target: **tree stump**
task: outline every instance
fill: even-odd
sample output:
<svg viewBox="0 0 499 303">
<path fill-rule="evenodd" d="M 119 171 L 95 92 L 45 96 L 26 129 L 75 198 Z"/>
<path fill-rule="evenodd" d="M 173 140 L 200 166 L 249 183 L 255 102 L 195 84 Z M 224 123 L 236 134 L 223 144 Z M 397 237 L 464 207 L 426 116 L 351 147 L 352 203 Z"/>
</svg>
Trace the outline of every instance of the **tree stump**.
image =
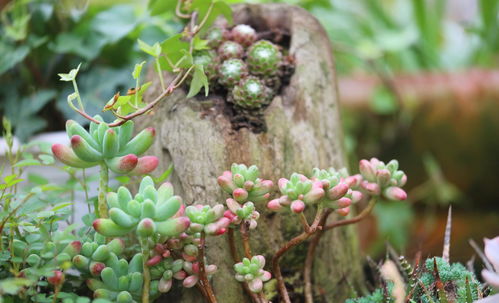
<svg viewBox="0 0 499 303">
<path fill-rule="evenodd" d="M 151 151 L 160 158 L 159 173 L 173 163 L 174 171 L 170 178 L 178 195 L 182 196 L 186 204 L 201 203 L 223 203 L 228 197 L 218 186 L 217 177 L 234 163 L 255 164 L 260 168 L 261 177 L 277 182 L 280 177 L 289 177 L 293 171 L 310 174 L 313 167 L 345 167 L 342 143 L 343 139 L 338 109 L 338 98 L 332 51 L 327 35 L 322 27 L 314 17 L 301 8 L 284 4 L 268 4 L 264 5 L 239 5 L 234 7 L 235 24 L 250 24 L 260 32 L 277 30 L 289 38 L 289 51 L 296 59 L 296 69 L 288 84 L 263 113 L 266 131 L 255 133 L 247 128 L 234 129 L 226 109 L 227 104 L 221 95 L 186 99 L 186 91 L 178 90 L 155 109 L 154 115 L 145 116 L 139 123 L 143 126 L 155 126 L 157 131 L 157 139 Z M 361 274 L 356 235 L 352 228 L 342 228 L 326 234 L 316 256 L 314 275 L 314 283 L 327 302 L 342 302 L 349 296 L 352 285 L 356 285 Z M 299 233 L 301 226 L 296 215 L 289 214 L 277 215 L 266 210 L 264 204 L 256 204 L 261 216 L 257 229 L 251 232 L 253 254 L 261 254 L 266 257 L 269 269 L 271 257 L 283 243 Z M 213 277 L 212 283 L 219 302 L 243 302 L 248 301 L 239 282 L 234 279 L 233 264 L 225 236 L 207 238 L 208 261 L 220 268 Z M 293 249 L 281 262 L 283 273 L 290 285 L 291 296 L 294 301 L 302 301 L 300 293 L 293 295 L 293 287 L 302 287 L 301 270 L 306 251 L 306 244 Z M 194 289 L 171 295 L 181 295 L 175 302 L 200 302 L 200 294 Z M 153 96 L 161 90 L 156 82 Z"/>
</svg>

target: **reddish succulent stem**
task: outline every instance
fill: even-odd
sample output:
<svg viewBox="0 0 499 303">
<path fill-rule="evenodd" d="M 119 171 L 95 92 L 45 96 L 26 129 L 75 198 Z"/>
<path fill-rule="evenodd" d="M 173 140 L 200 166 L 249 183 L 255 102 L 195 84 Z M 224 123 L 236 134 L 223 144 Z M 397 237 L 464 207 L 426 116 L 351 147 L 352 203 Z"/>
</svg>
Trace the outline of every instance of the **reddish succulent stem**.
<svg viewBox="0 0 499 303">
<path fill-rule="evenodd" d="M 250 238 L 248 227 L 249 226 L 245 223 L 247 222 L 242 222 L 240 226 L 240 230 L 242 242 L 244 250 L 244 255 L 245 253 L 246 258 L 251 259 L 252 257 L 251 249 L 249 241 L 249 236 Z"/>
<path fill-rule="evenodd" d="M 327 211 L 320 222 L 320 226 L 323 226 L 323 228 L 317 232 L 308 247 L 307 254 L 304 266 L 304 278 L 305 288 L 304 286 L 305 302 L 308 303 L 313 303 L 313 295 L 312 288 L 311 275 L 315 253 L 317 247 L 324 232 L 337 227 L 356 223 L 360 221 L 369 215 L 372 211 L 375 205 L 377 200 L 373 197 L 370 201 L 368 205 L 361 213 L 356 216 L 352 218 L 333 222 L 325 226 L 327 219 L 331 212 L 330 210 Z"/>
<path fill-rule="evenodd" d="M 281 257 L 290 249 L 306 240 L 318 230 L 320 229 L 319 224 L 322 217 L 323 209 L 320 204 L 315 217 L 315 218 L 309 230 L 302 233 L 283 245 L 276 253 L 273 257 L 272 261 L 273 271 L 275 277 L 278 283 L 278 289 L 283 301 L 286 303 L 291 303 L 288 293 L 286 289 L 285 284 L 280 268 L 279 262 Z"/>
<path fill-rule="evenodd" d="M 315 253 L 317 247 L 324 232 L 324 227 L 316 233 L 309 244 L 305 261 L 304 268 L 304 281 L 305 287 L 304 286 L 305 303 L 313 303 L 313 293 L 312 288 L 311 275 Z M 329 208 L 325 213 L 320 222 L 320 226 L 324 226 L 328 218 L 332 211 Z"/>
<path fill-rule="evenodd" d="M 207 295 L 207 298 L 209 303 L 217 303 L 217 300 L 215 296 L 211 287 L 211 285 L 208 280 L 207 275 L 205 271 L 205 265 L 204 260 L 205 252 L 204 254 L 206 236 L 204 231 L 201 232 L 199 251 L 198 257 L 199 269 L 199 278 L 203 285 L 203 287 Z"/>
<path fill-rule="evenodd" d="M 241 260 L 237 251 L 234 235 L 234 230 L 233 228 L 229 228 L 227 232 L 227 236 L 229 247 L 231 254 L 234 263 L 238 263 L 242 261 Z M 243 288 L 249 297 L 251 297 L 253 303 L 259 303 L 261 302 L 257 295 L 250 290 L 246 282 L 244 282 L 243 284 L 242 282 Z"/>
</svg>

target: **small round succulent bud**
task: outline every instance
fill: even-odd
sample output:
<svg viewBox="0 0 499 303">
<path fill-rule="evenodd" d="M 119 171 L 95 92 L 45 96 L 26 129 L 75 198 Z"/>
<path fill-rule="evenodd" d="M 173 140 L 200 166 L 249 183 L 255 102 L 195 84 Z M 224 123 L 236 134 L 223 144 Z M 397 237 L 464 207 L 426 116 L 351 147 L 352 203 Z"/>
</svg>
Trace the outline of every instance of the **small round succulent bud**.
<svg viewBox="0 0 499 303">
<path fill-rule="evenodd" d="M 246 47 L 250 46 L 255 40 L 256 42 L 257 36 L 256 31 L 250 26 L 245 24 L 241 24 L 234 27 L 231 32 L 232 38 L 233 40 Z"/>
<path fill-rule="evenodd" d="M 214 28 L 210 29 L 206 35 L 206 39 L 208 42 L 208 46 L 212 47 L 213 48 L 218 47 L 222 42 L 224 38 L 224 31 L 222 28 L 218 27 L 212 27 Z"/>
<path fill-rule="evenodd" d="M 247 75 L 247 66 L 242 60 L 238 59 L 230 59 L 223 62 L 220 66 L 218 72 L 219 77 L 219 81 L 223 86 L 231 87 L 237 83 L 243 78 Z"/>
<path fill-rule="evenodd" d="M 277 46 L 270 42 L 265 40 L 261 40 L 251 45 L 248 51 L 247 63 L 250 71 L 252 74 L 264 76 L 272 76 L 278 73 L 281 63 L 282 55 L 280 51 Z"/>
<path fill-rule="evenodd" d="M 244 50 L 242 46 L 239 43 L 231 41 L 225 41 L 219 46 L 218 50 L 218 54 L 222 60 L 225 60 L 233 58 L 242 58 L 244 54 Z"/>
<path fill-rule="evenodd" d="M 253 109 L 260 108 L 263 104 L 267 104 L 267 89 L 258 78 L 254 77 L 249 77 L 241 80 L 239 84 L 235 86 L 232 92 L 232 98 L 234 103 L 239 106 L 243 108 Z"/>
</svg>

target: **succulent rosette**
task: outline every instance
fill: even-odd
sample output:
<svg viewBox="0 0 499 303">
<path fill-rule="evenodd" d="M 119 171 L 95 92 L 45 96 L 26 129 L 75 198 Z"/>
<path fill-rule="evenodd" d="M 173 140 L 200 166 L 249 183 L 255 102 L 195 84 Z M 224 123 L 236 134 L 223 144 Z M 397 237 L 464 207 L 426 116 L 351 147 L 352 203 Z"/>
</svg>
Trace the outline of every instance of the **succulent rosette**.
<svg viewBox="0 0 499 303">
<path fill-rule="evenodd" d="M 256 42 L 250 46 L 247 52 L 247 62 L 249 70 L 252 74 L 265 77 L 270 77 L 275 75 L 279 72 L 282 61 L 282 56 L 281 52 L 277 46 L 271 42 L 266 40 L 261 40 Z"/>
<path fill-rule="evenodd" d="M 356 180 L 349 176 L 345 169 L 340 170 L 336 170 L 333 168 L 326 170 L 322 170 L 314 167 L 312 175 L 312 180 L 321 182 L 324 190 L 325 194 L 321 202 L 324 206 L 335 210 L 336 213 L 344 216 L 348 214 L 350 210 L 350 205 L 359 201 L 362 196 L 361 192 L 351 189 L 350 186 L 355 185 L 354 182 Z"/>
<path fill-rule="evenodd" d="M 260 216 L 259 212 L 256 209 L 254 203 L 250 201 L 245 203 L 242 205 L 233 199 L 230 198 L 225 201 L 228 209 L 224 214 L 225 217 L 229 219 L 231 224 L 239 224 L 242 222 L 247 222 L 249 229 L 255 229 L 257 226 L 257 221 Z"/>
<path fill-rule="evenodd" d="M 118 256 L 122 254 L 126 245 L 122 239 L 116 238 L 106 244 L 106 240 L 100 235 L 96 233 L 94 242 L 85 242 L 82 246 L 80 254 L 74 256 L 72 260 L 75 267 L 85 276 L 89 276 L 98 277 L 104 268 L 112 265 L 113 263 L 118 262 Z"/>
<path fill-rule="evenodd" d="M 245 47 L 247 47 L 254 43 L 257 39 L 257 35 L 255 29 L 254 30 L 251 26 L 244 24 L 239 24 L 234 27 L 231 31 L 231 38 L 236 42 Z"/>
<path fill-rule="evenodd" d="M 209 235 L 220 235 L 225 233 L 227 228 L 230 223 L 229 219 L 223 216 L 224 212 L 224 205 L 218 204 L 212 207 L 208 205 L 194 205 L 188 206 L 185 210 L 185 214 L 189 219 L 191 223 L 189 228 L 188 233 L 198 233 L 203 231 Z"/>
<path fill-rule="evenodd" d="M 218 50 L 218 54 L 222 60 L 225 60 L 233 58 L 242 58 L 244 54 L 244 49 L 239 43 L 232 41 L 225 41 L 219 46 Z"/>
<path fill-rule="evenodd" d="M 363 179 L 360 183 L 361 189 L 372 196 L 382 196 L 390 200 L 405 200 L 407 196 L 406 192 L 401 187 L 405 185 L 407 178 L 406 174 L 402 171 L 398 170 L 399 165 L 397 160 L 392 160 L 386 164 L 383 162 L 375 158 L 371 158 L 370 160 L 361 160 L 359 164 L 359 169 Z"/>
<path fill-rule="evenodd" d="M 225 30 L 219 27 L 212 27 L 207 33 L 205 37 L 205 38 L 208 42 L 208 46 L 214 48 L 218 47 L 223 41 L 225 36 L 224 34 Z"/>
<path fill-rule="evenodd" d="M 202 51 L 197 51 L 197 52 L 193 54 L 193 63 L 196 64 L 203 66 L 204 71 L 209 81 L 214 81 L 217 75 L 217 71 L 216 67 L 219 61 L 219 59 L 214 51 L 210 50 L 204 50 Z"/>
<path fill-rule="evenodd" d="M 142 254 L 137 254 L 128 262 L 124 259 L 115 259 L 106 267 L 100 272 L 100 279 L 94 278 L 87 279 L 87 285 L 94 293 L 94 298 L 100 298 L 109 300 L 120 303 L 128 303 L 140 301 L 143 285 L 143 259 Z M 151 296 L 156 296 L 158 293 L 158 281 L 152 281 L 150 285 L 150 292 Z"/>
<path fill-rule="evenodd" d="M 321 201 L 325 194 L 323 187 L 322 182 L 317 180 L 315 181 L 309 179 L 305 176 L 294 172 L 289 179 L 281 178 L 278 183 L 279 189 L 282 194 L 281 197 L 270 201 L 267 205 L 268 208 L 275 211 L 288 207 L 295 213 L 302 213 L 305 209 L 306 205 L 316 204 Z"/>
<path fill-rule="evenodd" d="M 169 182 L 162 184 L 157 190 L 151 177 L 147 176 L 142 179 L 140 184 L 138 193 L 133 197 L 128 189 L 124 187 L 120 187 L 117 192 L 110 192 L 107 196 L 107 201 L 109 208 L 109 218 L 102 218 L 96 219 L 93 223 L 94 229 L 100 234 L 107 237 L 119 237 L 135 231 L 139 238 L 153 237 L 154 235 L 158 234 L 164 237 L 172 237 L 177 236 L 183 232 L 189 227 L 190 223 L 189 219 L 183 215 L 184 207 L 183 209 L 182 199 L 174 194 L 172 185 Z"/>
<path fill-rule="evenodd" d="M 242 79 L 247 76 L 248 70 L 245 62 L 240 59 L 232 58 L 222 62 L 218 69 L 218 74 L 219 78 L 218 81 L 223 85 L 230 88 L 236 84 Z"/>
<path fill-rule="evenodd" d="M 254 77 L 248 77 L 243 79 L 236 85 L 232 91 L 232 102 L 238 106 L 243 108 L 252 109 L 256 109 L 268 104 L 270 102 L 272 95 L 269 88 L 264 85 L 258 78 Z"/>
<path fill-rule="evenodd" d="M 98 124 L 91 121 L 89 131 L 88 131 L 75 121 L 69 119 L 66 124 L 66 130 L 72 146 L 66 146 L 62 144 L 53 144 L 52 150 L 56 158 L 68 166 L 79 168 L 87 168 L 99 165 L 104 164 L 115 173 L 122 174 L 147 174 L 156 168 L 158 164 L 158 157 L 150 156 L 144 156 L 139 158 L 139 156 L 146 152 L 152 144 L 155 136 L 155 132 L 154 128 L 147 128 L 132 138 L 135 123 L 128 121 L 121 126 L 110 128 L 98 115 L 93 118 L 102 122 Z"/>
<path fill-rule="evenodd" d="M 80 252 L 82 245 L 80 241 L 72 241 L 66 244 L 49 241 L 42 244 L 43 243 L 28 243 L 18 239 L 13 239 L 12 244 L 13 255 L 21 259 L 30 266 L 22 270 L 23 275 L 29 275 L 32 270 L 36 270 L 45 266 L 64 267 L 65 262 L 70 262 L 73 257 Z"/>
<path fill-rule="evenodd" d="M 232 195 L 233 199 L 240 203 L 244 203 L 248 201 L 251 201 L 255 203 L 268 201 L 273 185 L 272 181 L 259 178 L 260 173 L 258 167 L 254 165 L 249 167 L 243 164 L 238 164 L 234 163 L 231 167 L 231 171 L 226 171 L 217 179 L 218 183 L 224 191 Z"/>
<path fill-rule="evenodd" d="M 236 272 L 235 279 L 241 282 L 247 282 L 249 289 L 253 292 L 258 293 L 262 291 L 263 287 L 263 282 L 270 280 L 271 276 L 270 272 L 264 270 L 265 263 L 265 259 L 262 255 L 252 256 L 251 260 L 247 258 L 243 258 L 242 262 L 240 262 L 234 265 L 234 269 Z"/>
</svg>

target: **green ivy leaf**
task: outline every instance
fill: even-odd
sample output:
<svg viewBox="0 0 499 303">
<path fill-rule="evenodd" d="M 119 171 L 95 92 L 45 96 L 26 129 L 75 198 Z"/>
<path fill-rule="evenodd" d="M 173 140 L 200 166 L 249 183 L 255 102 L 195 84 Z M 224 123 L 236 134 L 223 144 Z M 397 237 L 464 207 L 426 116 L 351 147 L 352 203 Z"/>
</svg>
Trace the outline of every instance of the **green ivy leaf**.
<svg viewBox="0 0 499 303">
<path fill-rule="evenodd" d="M 203 86 L 205 90 L 205 96 L 208 96 L 209 91 L 209 87 L 208 80 L 204 72 L 203 66 L 201 65 L 196 64 L 194 70 L 193 78 L 191 82 L 190 88 L 187 97 L 190 98 L 198 94 Z"/>
<path fill-rule="evenodd" d="M 139 39 L 138 40 L 139 48 L 144 52 L 156 58 L 158 58 L 161 54 L 161 47 L 159 43 L 157 41 L 155 44 L 151 45 L 147 44 L 147 43 Z"/>
<path fill-rule="evenodd" d="M 177 4 L 177 0 L 150 0 L 148 4 L 148 8 L 150 12 L 151 16 L 154 16 L 162 14 L 166 12 L 174 12 Z"/>
<path fill-rule="evenodd" d="M 81 66 L 81 62 L 76 69 L 72 69 L 69 73 L 66 74 L 62 73 L 58 74 L 60 77 L 60 81 L 71 81 L 75 80 Z"/>
<path fill-rule="evenodd" d="M 208 44 L 208 40 L 204 40 L 202 39 L 197 35 L 193 38 L 193 42 L 194 50 L 202 50 L 209 49 Z"/>
<path fill-rule="evenodd" d="M 211 11 L 206 20 L 207 20 L 202 29 L 201 32 L 203 32 L 210 27 L 217 18 L 222 15 L 226 18 L 229 24 L 233 23 L 232 9 L 228 4 L 223 1 L 218 1 L 194 0 L 192 4 L 192 9 L 198 11 L 198 20 L 203 20 L 208 13 L 210 5 L 213 1 L 213 7 Z"/>
<path fill-rule="evenodd" d="M 177 34 L 167 39 L 160 44 L 161 46 L 162 52 L 169 60 L 161 56 L 159 60 L 161 69 L 169 71 L 173 71 L 173 67 L 184 55 L 183 50 L 188 51 L 189 47 L 189 43 L 182 40 L 182 34 Z M 172 64 L 168 63 L 171 62 Z"/>
<path fill-rule="evenodd" d="M 141 73 L 143 67 L 146 62 L 147 61 L 142 61 L 141 63 L 137 64 L 135 64 L 134 71 L 132 73 L 133 79 L 138 79 L 140 77 Z"/>
</svg>

